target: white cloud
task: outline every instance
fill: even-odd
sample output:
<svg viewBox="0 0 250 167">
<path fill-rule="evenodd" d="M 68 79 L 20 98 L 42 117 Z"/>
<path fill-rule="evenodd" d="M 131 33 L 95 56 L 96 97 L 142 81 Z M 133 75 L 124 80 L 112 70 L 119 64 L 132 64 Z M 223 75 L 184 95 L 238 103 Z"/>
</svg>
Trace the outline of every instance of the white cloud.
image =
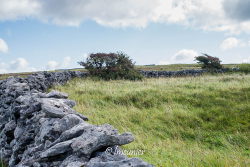
<svg viewBox="0 0 250 167">
<path fill-rule="evenodd" d="M 8 65 L 6 63 L 2 62 L 0 62 L 0 73 L 7 73 L 8 71 Z"/>
<path fill-rule="evenodd" d="M 87 20 L 93 20 L 102 25 L 116 27 L 124 27 L 128 26 L 137 27 L 145 27 L 149 22 L 179 24 L 187 26 L 197 27 L 205 30 L 224 31 L 234 33 L 246 32 L 250 34 L 249 2 L 249 0 L 244 0 L 244 4 L 241 0 L 135 0 L 137 1 L 131 0 L 0 0 L 0 20 L 6 20 L 24 18 L 36 18 L 46 22 L 50 22 L 61 25 L 77 26 Z"/>
<path fill-rule="evenodd" d="M 167 61 L 159 61 L 158 65 L 166 65 L 171 64 Z"/>
<path fill-rule="evenodd" d="M 8 51 L 8 46 L 4 40 L 0 38 L 0 52 L 5 53 L 9 52 Z"/>
<path fill-rule="evenodd" d="M 167 61 L 163 60 L 158 63 L 159 65 L 176 64 L 180 63 L 181 64 L 187 64 L 194 63 L 195 57 L 199 56 L 199 53 L 197 51 L 190 49 L 184 49 L 180 50 L 169 59 L 169 61 Z"/>
<path fill-rule="evenodd" d="M 46 70 L 52 70 L 64 68 L 68 68 L 71 64 L 72 60 L 72 58 L 68 56 L 66 57 L 64 57 L 62 62 L 58 62 L 53 60 L 49 61 L 48 62 L 46 66 Z"/>
<path fill-rule="evenodd" d="M 220 44 L 220 48 L 223 50 L 228 50 L 234 48 L 240 47 L 244 47 L 249 45 L 250 46 L 248 43 L 249 42 L 246 42 L 242 40 L 238 39 L 234 37 L 230 37 L 226 39 Z"/>
<path fill-rule="evenodd" d="M 10 20 L 21 19 L 27 17 L 34 16 L 37 14 L 40 4 L 39 0 L 0 0 L 0 20 Z"/>
<path fill-rule="evenodd" d="M 24 69 L 28 67 L 29 64 L 27 60 L 23 58 L 18 58 L 10 63 L 10 68 L 16 70 Z"/>
<path fill-rule="evenodd" d="M 65 56 L 61 65 L 62 68 L 66 68 L 69 67 L 72 61 L 72 58 L 68 56 L 66 58 Z"/>
<path fill-rule="evenodd" d="M 59 63 L 55 61 L 49 61 L 46 66 L 46 69 L 49 70 L 54 70 L 58 68 L 59 68 Z"/>
<path fill-rule="evenodd" d="M 250 56 L 249 58 L 243 59 L 242 63 L 250 63 Z"/>
<path fill-rule="evenodd" d="M 174 58 L 172 58 L 174 62 L 179 63 L 193 63 L 196 56 L 197 57 L 199 55 L 195 50 L 185 49 L 179 51 L 172 57 Z"/>
<path fill-rule="evenodd" d="M 6 63 L 7 62 L 0 61 L 0 73 L 7 73 L 24 72 L 29 72 L 41 70 L 42 69 L 37 69 L 29 65 L 31 64 L 24 58 L 18 58 L 14 60 Z M 72 59 L 71 57 L 64 57 L 62 61 L 63 62 L 52 61 L 54 60 L 48 61 L 48 62 L 43 69 L 44 70 L 53 70 L 63 68 L 67 68 L 71 65 Z"/>
<path fill-rule="evenodd" d="M 28 61 L 26 59 L 22 58 L 18 58 L 12 61 L 7 63 L 5 62 L 1 62 L 0 65 L 0 73 L 8 73 L 21 72 L 25 72 L 36 71 L 36 69 L 35 68 L 30 66 Z"/>
<path fill-rule="evenodd" d="M 221 43 L 220 48 L 224 50 L 231 49 L 239 46 L 240 42 L 237 38 L 231 37 L 226 39 Z"/>
</svg>

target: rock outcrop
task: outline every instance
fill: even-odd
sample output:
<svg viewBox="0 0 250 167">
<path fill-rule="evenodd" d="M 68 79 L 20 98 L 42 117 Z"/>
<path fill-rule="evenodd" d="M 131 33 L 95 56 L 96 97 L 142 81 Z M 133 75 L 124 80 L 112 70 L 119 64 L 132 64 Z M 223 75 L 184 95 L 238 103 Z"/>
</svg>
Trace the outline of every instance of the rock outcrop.
<svg viewBox="0 0 250 167">
<path fill-rule="evenodd" d="M 87 122 L 88 118 L 83 115 L 78 113 L 71 108 L 77 104 L 73 101 L 68 99 L 68 94 L 55 91 L 45 93 L 51 85 L 62 84 L 74 77 L 84 77 L 88 74 L 81 72 L 63 71 L 65 72 L 46 72 L 36 73 L 25 78 L 13 77 L 0 81 L 0 156 L 7 165 L 11 167 L 79 167 L 83 166 L 90 167 L 105 167 L 120 166 L 125 167 L 130 166 L 139 167 L 147 167 L 153 166 L 137 158 L 129 158 L 123 155 L 120 155 L 104 151 L 109 147 L 117 147 L 132 142 L 134 138 L 131 133 L 125 133 L 121 134 L 109 124 L 99 125 L 93 125 Z"/>
</svg>

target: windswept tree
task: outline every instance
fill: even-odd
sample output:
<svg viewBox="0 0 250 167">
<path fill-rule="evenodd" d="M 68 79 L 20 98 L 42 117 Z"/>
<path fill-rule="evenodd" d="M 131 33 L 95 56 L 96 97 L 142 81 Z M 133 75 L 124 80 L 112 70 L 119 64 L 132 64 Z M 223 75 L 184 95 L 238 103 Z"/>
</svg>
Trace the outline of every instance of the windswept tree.
<svg viewBox="0 0 250 167">
<path fill-rule="evenodd" d="M 214 70 L 217 69 L 222 69 L 221 60 L 219 58 L 210 56 L 210 55 L 204 53 L 200 56 L 195 57 L 195 59 L 199 65 L 200 63 L 202 67 L 204 69 Z"/>
<path fill-rule="evenodd" d="M 121 52 L 116 52 L 118 53 L 95 53 L 91 54 L 87 57 L 86 61 L 82 61 L 78 63 L 89 71 L 90 75 L 92 76 L 101 78 L 106 80 L 123 79 L 135 80 L 142 79 L 142 75 L 135 69 L 134 63 L 126 54 Z"/>
</svg>

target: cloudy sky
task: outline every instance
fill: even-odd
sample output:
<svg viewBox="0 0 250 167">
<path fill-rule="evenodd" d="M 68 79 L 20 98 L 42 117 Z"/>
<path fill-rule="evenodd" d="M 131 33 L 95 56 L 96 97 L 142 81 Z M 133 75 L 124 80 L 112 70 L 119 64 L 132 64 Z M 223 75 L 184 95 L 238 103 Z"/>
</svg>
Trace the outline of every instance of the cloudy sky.
<svg viewBox="0 0 250 167">
<path fill-rule="evenodd" d="M 123 51 L 133 58 L 137 64 L 162 64 L 185 63 L 193 63 L 193 58 L 201 53 L 207 53 L 213 56 L 219 57 L 224 63 L 235 63 L 250 62 L 250 0 L 0 0 L 0 73 L 25 71 L 46 70 L 60 68 L 71 68 L 78 67 L 76 62 L 85 58 L 87 54 L 95 52 L 110 52 Z"/>
</svg>

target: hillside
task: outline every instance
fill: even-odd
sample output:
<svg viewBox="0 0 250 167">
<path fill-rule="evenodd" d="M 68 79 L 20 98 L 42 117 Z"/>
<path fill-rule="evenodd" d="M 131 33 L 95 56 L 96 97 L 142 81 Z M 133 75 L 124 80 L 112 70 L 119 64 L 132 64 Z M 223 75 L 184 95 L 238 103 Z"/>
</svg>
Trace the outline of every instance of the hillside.
<svg viewBox="0 0 250 167">
<path fill-rule="evenodd" d="M 250 124 L 250 75 L 232 74 L 234 75 L 203 76 L 199 77 L 147 79 L 141 82 L 119 81 L 95 81 L 88 79 L 76 79 L 63 86 L 58 86 L 53 88 L 69 94 L 70 99 L 76 100 L 78 104 L 76 110 L 91 118 L 91 123 L 96 124 L 108 123 L 119 129 L 120 132 L 131 131 L 135 136 L 137 141 L 124 147 L 126 149 L 141 149 L 145 150 L 145 154 L 139 157 L 157 166 L 245 166 L 249 165 L 249 156 L 250 136 L 249 132 Z"/>
</svg>

